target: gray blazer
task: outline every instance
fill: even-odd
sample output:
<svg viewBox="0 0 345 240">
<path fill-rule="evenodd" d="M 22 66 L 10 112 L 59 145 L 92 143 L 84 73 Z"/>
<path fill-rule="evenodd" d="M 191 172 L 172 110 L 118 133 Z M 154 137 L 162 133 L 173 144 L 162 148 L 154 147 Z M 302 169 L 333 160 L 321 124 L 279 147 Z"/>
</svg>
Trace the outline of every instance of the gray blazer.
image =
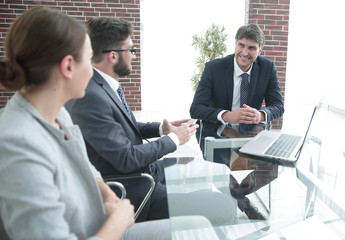
<svg viewBox="0 0 345 240">
<path fill-rule="evenodd" d="M 64 130 L 58 130 L 44 121 L 33 107 L 18 91 L 7 104 L 0 115 L 0 215 L 7 235 L 12 239 L 100 239 L 94 236 L 105 222 L 105 215 L 102 200 L 96 180 L 100 175 L 88 161 L 85 145 L 79 127 L 73 124 L 67 111 L 63 107 L 56 118 Z M 1 240 L 6 237 L 0 236 Z"/>
<path fill-rule="evenodd" d="M 176 150 L 176 146 L 170 137 L 165 136 L 146 144 L 143 144 L 143 139 L 148 138 L 160 137 L 159 132 L 159 125 L 161 124 L 156 122 L 148 123 L 137 122 L 132 113 L 131 119 L 122 103 L 108 84 L 98 72 L 94 70 L 94 74 L 87 87 L 84 98 L 72 100 L 65 105 L 70 114 L 74 123 L 79 125 L 85 139 L 90 160 L 99 171 L 103 174 L 124 174 L 142 172 L 147 172 L 148 165 L 154 162 L 166 154 Z"/>
<path fill-rule="evenodd" d="M 100 171 L 102 175 L 126 175 L 132 173 L 137 173 L 148 172 L 152 174 L 149 170 L 149 165 L 155 162 L 165 155 L 176 150 L 176 146 L 172 139 L 168 136 L 159 137 L 159 128 L 160 123 L 155 122 L 147 123 L 137 122 L 132 113 L 130 118 L 122 102 L 108 84 L 98 72 L 94 70 L 94 74 L 87 87 L 85 97 L 69 101 L 66 105 L 67 110 L 70 112 L 73 122 L 79 125 L 84 136 L 89 158 L 93 165 Z M 147 191 L 147 182 L 140 179 L 122 181 L 128 191 L 128 197 L 136 208 L 139 206 Z M 156 140 L 143 144 L 144 138 L 153 138 L 160 137 Z M 146 207 L 140 215 L 140 217 L 145 216 L 148 210 Z M 150 206 L 150 199 L 145 206 Z M 164 188 L 164 192 L 156 194 L 166 194 Z M 158 176 L 157 178 L 164 178 L 164 176 Z"/>
</svg>

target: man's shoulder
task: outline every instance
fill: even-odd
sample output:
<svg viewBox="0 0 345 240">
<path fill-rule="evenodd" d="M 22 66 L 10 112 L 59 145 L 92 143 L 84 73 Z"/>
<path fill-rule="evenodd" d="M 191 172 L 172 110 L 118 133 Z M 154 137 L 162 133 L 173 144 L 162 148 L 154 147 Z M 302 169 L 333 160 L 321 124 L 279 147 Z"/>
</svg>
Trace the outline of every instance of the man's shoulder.
<svg viewBox="0 0 345 240">
<path fill-rule="evenodd" d="M 96 90 L 98 89 L 103 85 L 98 82 L 100 81 L 98 81 L 93 77 L 92 77 L 89 82 L 85 90 L 86 95 L 87 94 L 90 92 L 98 91 Z"/>
<path fill-rule="evenodd" d="M 86 92 L 91 90 L 100 88 L 105 84 L 107 84 L 105 79 L 95 70 L 94 69 L 94 73 L 93 75 L 89 81 L 89 82 L 86 88 Z"/>
<path fill-rule="evenodd" d="M 256 60 L 256 62 L 257 62 L 261 65 L 271 65 L 275 63 L 270 59 L 264 56 L 258 56 Z"/>
<path fill-rule="evenodd" d="M 221 63 L 233 61 L 234 57 L 234 54 L 230 54 L 232 55 L 228 55 L 224 57 L 215 58 L 215 59 L 209 61 L 208 63 Z"/>
<path fill-rule="evenodd" d="M 96 71 L 94 69 L 94 74 L 90 80 L 85 90 L 85 96 L 78 100 L 85 100 L 89 98 L 102 98 L 106 97 L 106 94 L 104 94 L 105 88 L 110 88 L 108 84 L 104 78 Z"/>
<path fill-rule="evenodd" d="M 218 58 L 211 60 L 205 64 L 209 66 L 207 67 L 215 68 L 219 68 L 223 69 L 233 65 L 234 58 L 234 54 L 232 54 L 224 57 Z"/>
</svg>

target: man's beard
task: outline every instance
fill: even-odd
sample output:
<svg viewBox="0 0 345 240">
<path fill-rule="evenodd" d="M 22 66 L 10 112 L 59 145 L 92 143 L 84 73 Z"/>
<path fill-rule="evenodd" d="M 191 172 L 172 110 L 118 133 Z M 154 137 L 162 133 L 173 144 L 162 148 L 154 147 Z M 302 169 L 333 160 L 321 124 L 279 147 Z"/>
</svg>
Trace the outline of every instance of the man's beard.
<svg viewBox="0 0 345 240">
<path fill-rule="evenodd" d="M 127 64 L 124 62 L 122 56 L 121 58 L 120 56 L 119 61 L 116 65 L 114 65 L 113 69 L 114 73 L 115 73 L 122 77 L 127 76 L 131 73 L 131 69 L 128 64 Z"/>
</svg>

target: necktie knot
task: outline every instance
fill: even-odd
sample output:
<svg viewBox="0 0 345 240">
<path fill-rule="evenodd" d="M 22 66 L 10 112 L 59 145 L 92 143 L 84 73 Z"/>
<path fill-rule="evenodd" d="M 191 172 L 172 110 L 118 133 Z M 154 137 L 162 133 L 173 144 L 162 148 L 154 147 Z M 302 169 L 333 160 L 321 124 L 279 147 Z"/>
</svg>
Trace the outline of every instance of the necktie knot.
<svg viewBox="0 0 345 240">
<path fill-rule="evenodd" d="M 241 76 L 242 80 L 244 80 L 248 81 L 249 74 L 247 73 L 242 73 Z"/>
</svg>

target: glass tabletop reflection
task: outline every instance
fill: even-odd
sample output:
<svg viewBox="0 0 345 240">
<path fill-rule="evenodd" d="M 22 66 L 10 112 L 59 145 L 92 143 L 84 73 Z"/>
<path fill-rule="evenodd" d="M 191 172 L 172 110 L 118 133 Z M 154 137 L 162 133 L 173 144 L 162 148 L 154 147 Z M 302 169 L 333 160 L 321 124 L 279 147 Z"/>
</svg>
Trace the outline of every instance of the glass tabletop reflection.
<svg viewBox="0 0 345 240">
<path fill-rule="evenodd" d="M 233 169 L 222 163 L 217 163 L 198 158 L 168 158 L 164 159 L 169 210 L 172 226 L 173 239 L 194 239 L 189 234 L 196 235 L 195 239 L 208 239 L 200 237 L 211 233 L 218 239 L 237 239 L 242 238 L 253 239 L 253 236 L 263 236 L 303 219 L 304 214 L 305 192 L 303 185 L 296 177 L 295 168 L 285 168 L 272 163 L 259 163 L 240 156 L 233 164 Z M 191 229 L 184 229 L 182 224 L 173 218 L 178 216 L 201 216 L 207 219 L 212 227 L 207 229 L 195 227 Z"/>
<path fill-rule="evenodd" d="M 327 234 L 338 239 L 345 230 L 338 230 L 345 226 L 343 221 L 337 222 L 335 227 L 325 224 L 328 220 L 337 218 L 327 205 L 315 200 L 315 185 L 306 174 L 312 173 L 309 165 L 307 171 L 299 169 L 307 169 L 302 164 L 292 165 L 287 165 L 262 159 L 258 159 L 240 153 L 239 149 L 259 132 L 268 128 L 262 124 L 247 126 L 244 130 L 238 126 L 234 126 L 211 123 L 201 123 L 196 135 L 203 157 L 178 158 L 163 158 L 168 198 L 168 203 L 173 239 L 257 239 L 268 237 L 279 239 L 283 236 L 287 239 L 295 239 L 290 230 L 295 229 L 300 231 L 300 237 L 303 235 L 300 230 L 313 226 L 319 226 L 320 232 L 317 234 Z M 207 225 L 188 227 L 179 216 L 198 216 L 208 221 Z"/>
</svg>

